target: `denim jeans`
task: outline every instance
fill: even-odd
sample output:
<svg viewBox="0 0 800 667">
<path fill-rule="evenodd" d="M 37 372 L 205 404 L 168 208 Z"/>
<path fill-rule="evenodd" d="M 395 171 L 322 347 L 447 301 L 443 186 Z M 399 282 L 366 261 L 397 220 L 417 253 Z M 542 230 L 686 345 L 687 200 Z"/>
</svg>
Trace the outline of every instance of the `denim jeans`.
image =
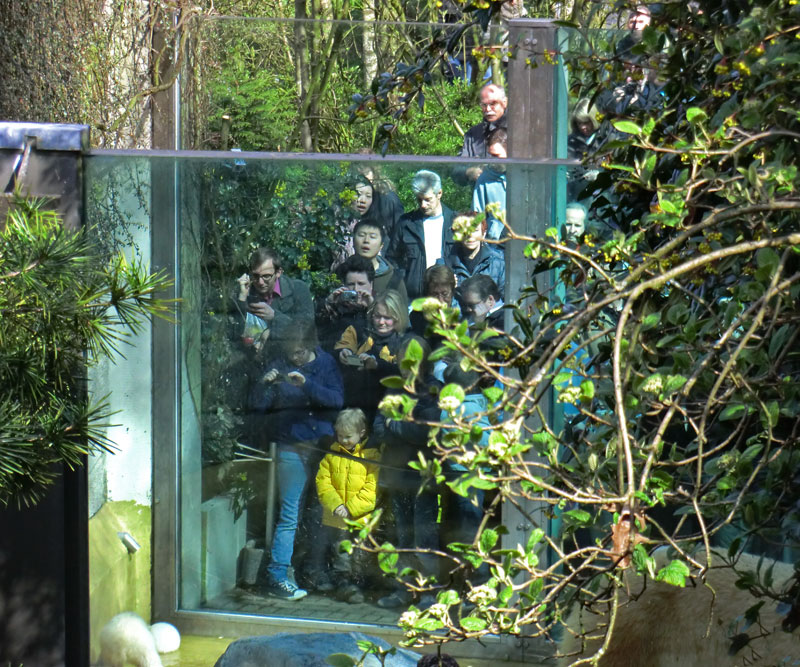
<svg viewBox="0 0 800 667">
<path fill-rule="evenodd" d="M 272 578 L 279 581 L 287 578 L 287 570 L 291 564 L 294 547 L 295 536 L 302 511 L 304 495 L 311 475 L 307 465 L 306 456 L 289 445 L 279 445 L 278 450 L 277 475 L 280 509 L 271 549 L 271 561 L 267 571 Z"/>
</svg>

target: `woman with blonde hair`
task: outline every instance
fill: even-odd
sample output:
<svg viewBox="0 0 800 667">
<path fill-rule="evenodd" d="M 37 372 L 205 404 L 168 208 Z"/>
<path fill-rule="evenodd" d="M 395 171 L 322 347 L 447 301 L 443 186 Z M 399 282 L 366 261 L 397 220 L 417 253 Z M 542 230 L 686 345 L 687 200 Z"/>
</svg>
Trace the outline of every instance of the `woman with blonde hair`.
<svg viewBox="0 0 800 667">
<path fill-rule="evenodd" d="M 405 301 L 396 290 L 388 290 L 376 297 L 367 314 L 368 325 L 365 339 L 359 338 L 358 332 L 349 326 L 335 346 L 342 370 L 345 386 L 345 404 L 349 407 L 360 407 L 371 421 L 385 392 L 380 379 L 400 373 L 396 360 L 397 351 L 401 345 L 408 327 L 408 315 Z"/>
</svg>

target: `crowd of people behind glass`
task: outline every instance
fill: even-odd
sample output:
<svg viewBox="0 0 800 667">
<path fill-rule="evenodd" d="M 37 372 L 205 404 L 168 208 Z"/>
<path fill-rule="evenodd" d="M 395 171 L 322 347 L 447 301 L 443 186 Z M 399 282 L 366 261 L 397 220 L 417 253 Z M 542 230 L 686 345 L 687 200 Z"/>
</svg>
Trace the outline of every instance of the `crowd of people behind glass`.
<svg viewBox="0 0 800 667">
<path fill-rule="evenodd" d="M 444 487 L 420 486 L 420 476 L 407 465 L 428 448 L 428 422 L 446 423 L 452 418 L 438 407 L 437 392 L 446 383 L 460 384 L 467 394 L 460 410 L 488 427 L 486 399 L 482 391 L 492 380 L 464 369 L 453 355 L 429 365 L 428 355 L 442 344 L 421 312 L 410 309 L 412 300 L 427 296 L 459 311 L 472 330 L 488 326 L 502 333 L 504 325 L 506 206 L 506 171 L 496 163 L 454 168 L 449 175 L 456 184 L 472 188 L 472 209 L 455 213 L 443 200 L 442 176 L 430 170 L 417 170 L 410 182 L 417 208 L 406 212 L 393 184 L 367 163 L 355 169 L 353 219 L 333 268 L 340 286 L 315 302 L 306 283 L 286 274 L 279 254 L 263 247 L 252 255 L 248 270 L 239 277 L 234 298 L 237 329 L 251 359 L 248 438 L 255 447 L 277 442 L 278 515 L 269 560 L 260 588 L 269 595 L 289 600 L 301 600 L 310 590 L 353 603 L 373 599 L 382 608 L 400 608 L 413 600 L 407 590 L 388 579 L 380 580 L 363 552 L 343 553 L 336 548 L 351 522 L 363 521 L 378 505 L 384 509 L 382 532 L 397 548 L 423 550 L 401 562 L 446 580 L 443 564 L 430 553 L 452 541 L 472 542 L 482 518 L 483 497 L 462 498 Z M 588 205 L 599 170 L 588 158 L 611 133 L 600 125 L 598 109 L 579 99 L 570 118 L 569 156 L 585 162 L 570 175 L 562 240 L 577 243 L 588 230 Z M 483 120 L 465 133 L 459 155 L 465 159 L 504 158 L 508 155 L 507 98 L 503 88 L 490 82 L 479 91 Z M 650 104 L 657 88 L 648 75 L 631 72 L 630 78 L 596 100 L 604 114 L 620 113 L 629 104 Z M 399 364 L 412 340 L 423 350 L 423 362 L 414 382 L 401 389 L 388 389 L 381 380 L 409 372 Z M 405 393 L 416 400 L 412 422 L 387 419 L 377 407 L 386 396 Z M 627 52 L 635 45 L 650 17 L 645 8 L 636 8 L 629 19 L 630 36 L 618 46 Z M 453 62 L 454 75 L 468 71 L 467 62 Z M 452 463 L 445 471 L 451 478 L 464 470 Z"/>
</svg>

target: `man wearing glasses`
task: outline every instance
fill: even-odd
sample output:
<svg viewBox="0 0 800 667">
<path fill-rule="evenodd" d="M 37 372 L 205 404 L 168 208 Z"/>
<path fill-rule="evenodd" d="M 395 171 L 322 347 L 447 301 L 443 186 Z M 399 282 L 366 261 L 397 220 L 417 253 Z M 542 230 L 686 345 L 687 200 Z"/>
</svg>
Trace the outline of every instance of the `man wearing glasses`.
<svg viewBox="0 0 800 667">
<path fill-rule="evenodd" d="M 488 156 L 487 138 L 494 130 L 499 128 L 506 129 L 507 121 L 506 111 L 508 102 L 504 89 L 500 86 L 490 83 L 482 88 L 480 94 L 480 102 L 484 121 L 472 127 L 465 133 L 459 157 L 468 158 L 484 158 Z M 468 167 L 462 166 L 453 170 L 453 179 L 461 185 L 471 185 L 475 183 L 482 172 L 482 168 L 476 165 Z"/>
<path fill-rule="evenodd" d="M 250 258 L 249 271 L 238 278 L 237 308 L 245 321 L 243 337 L 244 344 L 251 344 L 279 322 L 286 323 L 298 318 L 314 319 L 313 303 L 308 285 L 301 280 L 287 277 L 283 274 L 281 258 L 275 251 L 269 248 L 258 248 Z"/>
</svg>

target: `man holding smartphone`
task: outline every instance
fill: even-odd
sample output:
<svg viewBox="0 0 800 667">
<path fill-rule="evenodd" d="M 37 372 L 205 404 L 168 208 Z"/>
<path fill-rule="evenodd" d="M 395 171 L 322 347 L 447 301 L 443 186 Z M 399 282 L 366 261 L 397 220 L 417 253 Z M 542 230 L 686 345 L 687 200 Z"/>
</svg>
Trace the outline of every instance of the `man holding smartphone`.
<svg viewBox="0 0 800 667">
<path fill-rule="evenodd" d="M 245 344 L 252 344 L 278 322 L 287 323 L 292 319 L 301 318 L 313 319 L 314 313 L 313 303 L 308 285 L 301 280 L 290 278 L 283 274 L 281 257 L 271 248 L 261 247 L 250 258 L 249 271 L 238 278 L 238 292 L 236 302 L 238 312 L 244 321 L 242 339 Z"/>
</svg>

